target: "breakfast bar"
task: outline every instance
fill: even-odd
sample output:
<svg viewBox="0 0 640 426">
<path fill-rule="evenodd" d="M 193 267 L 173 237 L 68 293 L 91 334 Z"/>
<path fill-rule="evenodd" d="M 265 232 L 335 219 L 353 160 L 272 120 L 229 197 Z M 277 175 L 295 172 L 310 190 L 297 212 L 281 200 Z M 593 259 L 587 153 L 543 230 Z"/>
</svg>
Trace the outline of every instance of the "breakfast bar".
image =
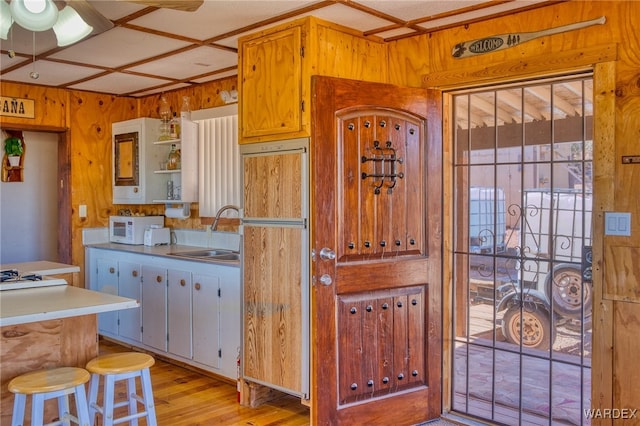
<svg viewBox="0 0 640 426">
<path fill-rule="evenodd" d="M 42 276 L 41 279 L 31 281 L 18 279 L 0 282 L 0 364 L 1 407 L 12 407 L 13 396 L 7 389 L 8 382 L 13 378 L 23 373 L 40 369 L 64 366 L 84 367 L 87 362 L 98 355 L 97 313 L 133 308 L 140 306 L 136 300 L 94 291 L 68 285 L 64 279 Z M 10 424 L 12 410 L 2 410 L 0 424 Z M 45 421 L 52 421 L 50 417 L 56 413 L 54 409 L 45 413 Z M 17 263 L 18 274 L 22 276 L 21 266 Z"/>
</svg>

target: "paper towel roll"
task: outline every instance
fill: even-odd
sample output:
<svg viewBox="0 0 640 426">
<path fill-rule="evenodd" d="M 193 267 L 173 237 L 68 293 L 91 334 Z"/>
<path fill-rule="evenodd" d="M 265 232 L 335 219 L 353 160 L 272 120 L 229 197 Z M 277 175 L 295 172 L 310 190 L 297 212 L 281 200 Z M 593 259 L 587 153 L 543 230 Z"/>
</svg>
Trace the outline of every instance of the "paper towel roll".
<svg viewBox="0 0 640 426">
<path fill-rule="evenodd" d="M 171 208 L 167 207 L 166 209 L 165 207 L 165 216 L 169 218 L 185 219 L 189 217 L 190 215 L 190 210 L 188 210 L 188 207 L 184 208 Z"/>
</svg>

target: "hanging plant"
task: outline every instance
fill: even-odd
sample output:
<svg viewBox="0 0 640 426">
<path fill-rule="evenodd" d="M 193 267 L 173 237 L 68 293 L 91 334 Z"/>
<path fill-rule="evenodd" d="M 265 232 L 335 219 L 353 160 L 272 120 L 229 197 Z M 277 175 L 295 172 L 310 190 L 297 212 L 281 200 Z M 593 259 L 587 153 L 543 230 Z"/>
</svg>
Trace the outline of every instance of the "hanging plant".
<svg viewBox="0 0 640 426">
<path fill-rule="evenodd" d="M 14 137 L 10 137 L 4 140 L 4 149 L 7 156 L 21 156 L 23 152 L 23 147 L 22 142 L 20 138 Z"/>
</svg>

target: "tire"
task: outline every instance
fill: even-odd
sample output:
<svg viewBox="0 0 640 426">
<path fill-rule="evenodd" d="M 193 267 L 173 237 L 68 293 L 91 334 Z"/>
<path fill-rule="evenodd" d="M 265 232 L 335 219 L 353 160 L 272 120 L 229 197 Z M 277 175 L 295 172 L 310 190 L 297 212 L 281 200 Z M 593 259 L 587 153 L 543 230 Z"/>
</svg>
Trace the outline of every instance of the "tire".
<svg viewBox="0 0 640 426">
<path fill-rule="evenodd" d="M 549 350 L 552 346 L 555 339 L 555 330 L 552 326 L 549 314 L 543 309 L 536 306 L 532 309 L 524 308 L 522 310 L 516 305 L 511 305 L 505 313 L 502 320 L 502 333 L 507 341 L 514 344 L 520 345 L 520 335 L 523 335 L 522 343 L 523 347 L 544 350 Z M 524 323 L 521 331 L 521 312 L 524 319 Z"/>
<path fill-rule="evenodd" d="M 554 268 L 553 273 L 547 275 L 545 283 L 545 292 L 547 297 L 552 305 L 554 313 L 560 316 L 572 319 L 580 319 L 583 312 L 585 317 L 591 315 L 592 297 L 592 288 L 590 283 L 583 283 L 582 274 L 580 267 L 572 265 L 560 265 Z M 584 311 L 581 309 L 584 305 Z"/>
</svg>

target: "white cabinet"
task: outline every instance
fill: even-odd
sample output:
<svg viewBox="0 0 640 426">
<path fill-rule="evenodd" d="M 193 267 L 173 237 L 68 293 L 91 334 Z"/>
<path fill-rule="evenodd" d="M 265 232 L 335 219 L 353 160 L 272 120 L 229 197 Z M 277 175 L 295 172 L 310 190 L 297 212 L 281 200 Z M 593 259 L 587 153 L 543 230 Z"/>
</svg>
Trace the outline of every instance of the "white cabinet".
<svg viewBox="0 0 640 426">
<path fill-rule="evenodd" d="M 140 264 L 124 261 L 118 261 L 119 288 L 118 293 L 121 296 L 131 298 L 141 302 L 141 292 L 142 286 Z M 139 342 L 141 341 L 141 308 L 129 309 L 118 311 L 118 334 L 123 337 Z"/>
<path fill-rule="evenodd" d="M 198 274 L 194 274 L 193 279 L 193 356 L 197 361 L 209 366 L 219 368 L 220 330 L 219 305 L 219 298 L 220 290 L 218 277 Z"/>
<path fill-rule="evenodd" d="M 163 141 L 158 141 L 160 124 L 160 119 L 144 118 L 112 123 L 112 180 L 114 204 L 149 204 L 161 202 L 196 202 L 198 197 L 198 168 L 197 125 L 193 121 L 181 119 L 182 139 Z M 181 170 L 162 170 L 161 164 L 166 163 L 171 144 L 175 144 L 181 149 Z M 180 198 L 168 200 L 167 185 L 169 181 L 173 182 L 174 188 L 179 189 Z"/>
<path fill-rule="evenodd" d="M 118 285 L 117 260 L 110 258 L 101 258 L 95 259 L 95 269 L 96 279 L 92 281 L 90 289 L 114 295 L 118 295 Z M 114 336 L 118 334 L 118 311 L 112 311 L 98 314 L 98 328 L 99 332 L 109 334 Z"/>
<path fill-rule="evenodd" d="M 144 344 L 163 351 L 167 351 L 167 317 L 166 313 L 167 301 L 167 272 L 166 268 L 146 265 L 142 264 L 142 271 L 142 341 Z"/>
<path fill-rule="evenodd" d="M 142 307 L 98 315 L 98 321 L 100 334 L 218 374 L 232 379 L 236 379 L 238 356 L 241 338 L 240 267 L 202 262 L 194 262 L 171 257 L 136 253 L 136 248 L 117 250 L 112 249 L 87 248 L 88 287 L 92 289 L 139 300 Z"/>
<path fill-rule="evenodd" d="M 103 253 L 90 251 L 91 261 L 91 278 L 89 289 L 130 298 L 141 301 L 141 281 L 139 264 L 121 260 Z M 98 314 L 98 329 L 100 333 L 112 337 L 120 337 L 136 343 L 141 341 L 141 312 L 140 307 L 103 313 Z"/>
<path fill-rule="evenodd" d="M 176 270 L 170 269 L 167 274 L 168 278 L 167 319 L 168 327 L 168 352 L 183 357 L 188 358 L 192 358 L 192 308 L 191 273 L 188 271 Z"/>
<path fill-rule="evenodd" d="M 164 193 L 159 197 L 153 200 L 153 202 L 175 203 L 189 203 L 198 201 L 198 128 L 196 123 L 181 117 L 181 139 L 153 141 L 153 151 L 160 157 L 160 161 L 155 164 L 154 175 L 154 179 L 158 181 L 160 186 L 164 188 Z M 172 145 L 175 145 L 180 150 L 181 158 L 181 168 L 174 170 L 168 170 L 160 167 L 167 160 Z M 170 200 L 168 197 L 168 182 L 172 182 L 173 193 L 174 195 Z"/>
</svg>

